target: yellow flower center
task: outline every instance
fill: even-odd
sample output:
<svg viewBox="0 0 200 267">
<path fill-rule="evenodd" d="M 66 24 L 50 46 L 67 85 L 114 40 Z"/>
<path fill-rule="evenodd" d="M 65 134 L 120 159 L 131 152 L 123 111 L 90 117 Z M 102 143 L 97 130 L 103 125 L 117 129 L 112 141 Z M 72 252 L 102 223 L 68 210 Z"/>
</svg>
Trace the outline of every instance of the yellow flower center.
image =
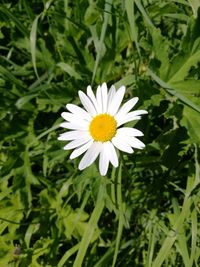
<svg viewBox="0 0 200 267">
<path fill-rule="evenodd" d="M 90 124 L 89 129 L 91 135 L 95 141 L 105 142 L 110 140 L 115 136 L 117 127 L 117 123 L 113 116 L 112 116 L 108 114 L 100 114 L 93 118 L 93 119 Z"/>
</svg>

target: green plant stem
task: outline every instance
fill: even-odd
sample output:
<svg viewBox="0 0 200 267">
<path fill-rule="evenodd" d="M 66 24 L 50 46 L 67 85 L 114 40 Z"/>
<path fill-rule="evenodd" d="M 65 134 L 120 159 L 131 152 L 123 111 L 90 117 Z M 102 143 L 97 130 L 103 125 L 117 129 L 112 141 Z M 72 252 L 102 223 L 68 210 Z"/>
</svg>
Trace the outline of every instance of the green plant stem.
<svg viewBox="0 0 200 267">
<path fill-rule="evenodd" d="M 116 175 L 116 170 L 117 169 L 113 168 L 111 178 L 111 199 L 114 205 L 116 205 L 116 192 L 115 194 L 116 181 L 115 180 L 116 178 L 115 173 Z"/>
<path fill-rule="evenodd" d="M 103 211 L 105 204 L 105 199 L 104 201 L 105 193 L 105 185 L 102 183 L 100 186 L 97 199 L 96 204 L 89 221 L 87 226 L 80 244 L 80 247 L 77 254 L 73 267 L 81 267 L 86 253 L 93 235 L 100 217 Z"/>
<path fill-rule="evenodd" d="M 122 175 L 122 164 L 120 163 L 117 179 L 117 206 L 119 210 L 119 215 L 118 228 L 116 242 L 114 254 L 112 265 L 112 267 L 114 267 L 116 263 L 121 238 L 123 229 L 123 210 L 122 193 L 121 183 Z"/>
</svg>

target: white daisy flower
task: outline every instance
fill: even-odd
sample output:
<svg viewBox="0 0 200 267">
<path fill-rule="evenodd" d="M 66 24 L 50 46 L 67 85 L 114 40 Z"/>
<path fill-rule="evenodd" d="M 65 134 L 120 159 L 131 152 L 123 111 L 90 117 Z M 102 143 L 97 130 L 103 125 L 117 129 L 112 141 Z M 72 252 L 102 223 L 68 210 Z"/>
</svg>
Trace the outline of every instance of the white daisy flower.
<svg viewBox="0 0 200 267">
<path fill-rule="evenodd" d="M 138 97 L 132 98 L 120 107 L 125 93 L 125 87 L 121 86 L 117 91 L 114 86 L 111 86 L 110 90 L 108 91 L 106 83 L 103 84 L 97 88 L 96 97 L 94 94 L 90 86 L 87 87 L 87 94 L 79 90 L 79 97 L 84 109 L 73 104 L 67 104 L 66 107 L 69 112 L 63 112 L 61 115 L 66 121 L 59 126 L 71 130 L 60 135 L 58 140 L 66 141 L 70 141 L 64 148 L 65 150 L 74 149 L 69 158 L 73 159 L 85 153 L 80 162 L 78 168 L 82 170 L 91 165 L 97 158 L 99 155 L 99 169 L 102 176 L 106 175 L 110 161 L 115 168 L 119 165 L 116 149 L 129 153 L 133 153 L 134 152 L 133 148 L 142 149 L 146 146 L 136 137 L 143 136 L 142 132 L 134 128 L 126 127 L 122 127 L 123 124 L 135 120 L 139 120 L 142 114 L 147 114 L 148 112 L 144 110 L 130 111 L 138 101 Z"/>
</svg>

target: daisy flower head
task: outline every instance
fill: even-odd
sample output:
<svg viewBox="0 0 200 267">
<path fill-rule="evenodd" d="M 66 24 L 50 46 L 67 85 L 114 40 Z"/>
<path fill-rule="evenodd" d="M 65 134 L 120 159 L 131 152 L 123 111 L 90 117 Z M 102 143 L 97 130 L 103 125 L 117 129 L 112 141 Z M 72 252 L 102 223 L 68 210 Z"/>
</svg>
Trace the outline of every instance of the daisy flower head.
<svg viewBox="0 0 200 267">
<path fill-rule="evenodd" d="M 121 86 L 117 91 L 114 85 L 108 90 L 106 83 L 101 84 L 97 87 L 96 96 L 89 85 L 87 88 L 87 95 L 82 91 L 78 92 L 80 100 L 84 108 L 71 104 L 66 105 L 68 112 L 63 112 L 61 115 L 65 121 L 60 126 L 69 130 L 58 137 L 58 140 L 67 141 L 71 141 L 63 147 L 66 150 L 74 149 L 70 156 L 70 159 L 74 159 L 83 154 L 84 154 L 79 164 L 78 168 L 82 170 L 91 165 L 97 158 L 99 155 L 99 169 L 102 176 L 106 175 L 108 168 L 110 162 L 114 167 L 118 167 L 118 160 L 117 149 L 128 153 L 132 153 L 134 152 L 133 148 L 142 149 L 146 146 L 136 137 L 143 136 L 142 132 L 134 128 L 121 126 L 124 124 L 131 121 L 140 119 L 142 114 L 146 114 L 149 112 L 142 110 L 130 111 L 138 101 L 138 97 L 135 97 L 126 102 L 125 104 L 121 105 L 125 92 L 125 86 Z"/>
</svg>

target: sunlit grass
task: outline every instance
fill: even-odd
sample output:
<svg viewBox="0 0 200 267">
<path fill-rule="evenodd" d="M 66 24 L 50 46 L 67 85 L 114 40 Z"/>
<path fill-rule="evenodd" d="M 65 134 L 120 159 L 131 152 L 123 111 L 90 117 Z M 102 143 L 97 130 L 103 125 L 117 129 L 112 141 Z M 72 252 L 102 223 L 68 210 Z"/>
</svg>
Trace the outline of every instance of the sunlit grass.
<svg viewBox="0 0 200 267">
<path fill-rule="evenodd" d="M 199 159 L 200 129 L 200 41 L 198 1 L 78 1 L 24 1 L 3 1 L 0 5 L 0 116 L 1 123 L 0 160 L 0 266 L 57 266 L 96 267 L 107 266 L 138 267 L 181 266 L 191 267 L 200 265 L 199 231 L 199 193 L 200 171 Z M 73 103 L 79 105 L 78 90 L 86 90 L 87 85 L 93 84 L 93 88 L 106 81 L 110 87 L 113 83 L 118 88 L 123 84 L 127 88 L 125 100 L 138 96 L 140 100 L 136 108 L 148 110 L 148 115 L 136 124 L 144 134 L 142 141 L 146 144 L 146 148 L 131 155 L 127 154 L 120 155 L 122 160 L 118 169 L 110 168 L 106 177 L 101 177 L 95 164 L 81 172 L 78 169 L 79 159 L 70 161 L 68 151 L 63 151 L 63 144 L 56 139 L 62 131 L 58 126 L 61 122 L 60 113 L 65 110 L 66 103 Z M 132 128 L 135 123 L 128 123 Z"/>
</svg>

